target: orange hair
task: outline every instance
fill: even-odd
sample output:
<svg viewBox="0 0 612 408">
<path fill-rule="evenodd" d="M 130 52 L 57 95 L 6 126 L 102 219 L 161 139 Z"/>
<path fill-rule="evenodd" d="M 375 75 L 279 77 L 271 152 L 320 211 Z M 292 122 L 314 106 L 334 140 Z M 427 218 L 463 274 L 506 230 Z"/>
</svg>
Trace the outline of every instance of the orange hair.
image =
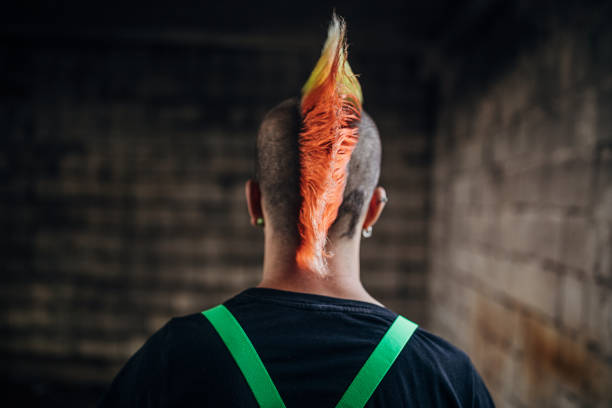
<svg viewBox="0 0 612 408">
<path fill-rule="evenodd" d="M 346 27 L 344 21 L 334 15 L 328 31 L 328 36 L 323 48 L 321 56 L 302 90 L 301 109 L 303 123 L 298 142 L 300 157 L 300 188 L 302 199 L 298 225 L 301 241 L 296 256 L 297 266 L 323 275 L 327 270 L 327 258 L 333 255 L 325 251 L 328 230 L 336 219 L 343 197 L 347 175 L 347 166 L 358 139 L 358 123 L 360 119 L 362 98 L 361 88 L 347 61 Z"/>
</svg>

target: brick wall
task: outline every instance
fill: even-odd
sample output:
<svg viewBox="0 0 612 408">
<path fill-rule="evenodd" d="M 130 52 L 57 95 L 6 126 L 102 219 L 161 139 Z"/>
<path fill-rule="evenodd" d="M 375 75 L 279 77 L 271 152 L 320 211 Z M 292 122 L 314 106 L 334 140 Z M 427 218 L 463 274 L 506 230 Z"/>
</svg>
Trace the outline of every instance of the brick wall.
<svg viewBox="0 0 612 408">
<path fill-rule="evenodd" d="M 446 97 L 440 109 L 436 133 L 432 177 L 432 207 L 430 259 L 431 328 L 463 348 L 471 356 L 500 407 L 609 407 L 612 402 L 612 120 L 612 33 L 608 19 L 595 8 L 570 18 L 573 23 L 561 24 L 562 18 L 537 19 L 540 26 L 553 27 L 519 46 L 518 51 L 497 68 L 500 49 L 516 47 L 520 33 L 506 34 L 510 40 L 484 34 L 475 54 L 447 79 Z M 474 70 L 488 75 L 473 75 Z"/>
<path fill-rule="evenodd" d="M 3 390 L 54 406 L 89 406 L 134 351 L 171 317 L 201 311 L 258 282 L 263 249 L 260 231 L 250 227 L 243 197 L 243 182 L 252 176 L 255 133 L 263 114 L 281 100 L 296 95 L 317 59 L 325 30 L 304 41 L 275 37 L 200 35 L 170 38 L 154 31 L 126 35 L 110 30 L 50 32 L 28 28 L 4 33 L 0 50 L 0 121 L 4 126 L 0 142 L 0 212 L 2 267 L 0 278 L 0 349 Z M 354 70 L 362 74 L 366 108 L 380 125 L 384 152 L 382 180 L 390 196 L 388 209 L 363 249 L 363 277 L 365 284 L 382 302 L 417 321 L 424 321 L 429 149 L 427 131 L 426 85 L 414 79 L 414 56 L 373 47 L 360 49 L 357 42 L 352 48 Z M 377 63 L 384 56 L 387 66 Z"/>
</svg>

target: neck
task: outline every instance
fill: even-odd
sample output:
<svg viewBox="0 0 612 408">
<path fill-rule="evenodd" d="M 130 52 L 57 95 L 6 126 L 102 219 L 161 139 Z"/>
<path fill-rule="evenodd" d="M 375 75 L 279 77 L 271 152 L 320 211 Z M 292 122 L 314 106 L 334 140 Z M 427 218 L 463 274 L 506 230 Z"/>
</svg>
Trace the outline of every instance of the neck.
<svg viewBox="0 0 612 408">
<path fill-rule="evenodd" d="M 276 236 L 271 231 L 266 231 L 263 273 L 262 280 L 257 287 L 263 287 L 296 292 L 316 294 L 347 299 L 359 300 L 383 306 L 366 291 L 360 280 L 359 251 L 360 240 L 358 235 L 351 239 L 342 239 L 329 247 L 328 251 L 334 254 L 328 261 L 328 272 L 324 277 L 310 271 L 299 269 L 295 262 L 295 245 L 287 243 L 286 238 Z"/>
</svg>

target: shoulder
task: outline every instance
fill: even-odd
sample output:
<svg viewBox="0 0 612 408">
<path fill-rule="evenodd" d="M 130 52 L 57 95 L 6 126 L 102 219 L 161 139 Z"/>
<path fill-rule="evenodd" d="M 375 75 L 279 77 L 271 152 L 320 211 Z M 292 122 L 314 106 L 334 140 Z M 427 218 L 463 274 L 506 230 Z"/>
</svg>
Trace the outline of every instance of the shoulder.
<svg viewBox="0 0 612 408">
<path fill-rule="evenodd" d="M 456 406 L 479 407 L 490 407 L 494 406 L 488 391 L 485 385 L 468 355 L 457 347 L 442 338 L 423 329 L 418 328 L 413 335 L 400 355 L 400 365 L 412 368 L 413 381 L 420 387 L 436 394 L 439 398 L 444 397 L 446 404 L 450 399 Z M 436 405 L 433 400 L 429 402 L 432 406 Z"/>
<path fill-rule="evenodd" d="M 219 351 L 223 346 L 213 334 L 211 326 L 200 313 L 173 318 L 151 336 L 130 358 L 119 372 L 99 403 L 99 407 L 132 407 L 149 406 L 149 401 L 175 401 L 190 392 L 191 383 L 198 380 L 202 384 L 215 376 L 214 367 L 218 366 L 215 356 L 225 355 Z"/>
<path fill-rule="evenodd" d="M 170 365 L 173 362 L 179 362 L 184 367 L 185 362 L 206 359 L 211 359 L 219 355 L 217 352 L 224 349 L 224 345 L 214 329 L 207 319 L 200 313 L 195 313 L 185 316 L 172 318 L 161 330 L 152 337 L 160 336 L 161 340 L 158 345 L 159 351 L 166 354 Z"/>
<path fill-rule="evenodd" d="M 426 330 L 419 327 L 413 335 L 408 344 L 407 351 L 411 352 L 412 357 L 416 358 L 427 366 L 434 370 L 440 370 L 442 369 L 453 370 L 472 367 L 471 362 L 467 354 L 446 340 Z"/>
</svg>

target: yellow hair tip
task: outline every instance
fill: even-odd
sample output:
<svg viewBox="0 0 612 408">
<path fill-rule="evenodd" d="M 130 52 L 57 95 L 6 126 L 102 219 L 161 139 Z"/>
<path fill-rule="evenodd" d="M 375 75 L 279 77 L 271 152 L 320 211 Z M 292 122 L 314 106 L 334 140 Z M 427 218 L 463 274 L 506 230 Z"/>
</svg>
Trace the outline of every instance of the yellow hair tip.
<svg viewBox="0 0 612 408">
<path fill-rule="evenodd" d="M 334 14 L 328 30 L 328 34 L 319 59 L 308 79 L 302 89 L 302 101 L 311 92 L 323 84 L 330 75 L 335 75 L 339 90 L 342 95 L 351 96 L 355 98 L 361 103 L 363 99 L 361 87 L 347 60 L 346 25 L 343 19 Z M 332 72 L 335 68 L 337 72 Z"/>
</svg>

